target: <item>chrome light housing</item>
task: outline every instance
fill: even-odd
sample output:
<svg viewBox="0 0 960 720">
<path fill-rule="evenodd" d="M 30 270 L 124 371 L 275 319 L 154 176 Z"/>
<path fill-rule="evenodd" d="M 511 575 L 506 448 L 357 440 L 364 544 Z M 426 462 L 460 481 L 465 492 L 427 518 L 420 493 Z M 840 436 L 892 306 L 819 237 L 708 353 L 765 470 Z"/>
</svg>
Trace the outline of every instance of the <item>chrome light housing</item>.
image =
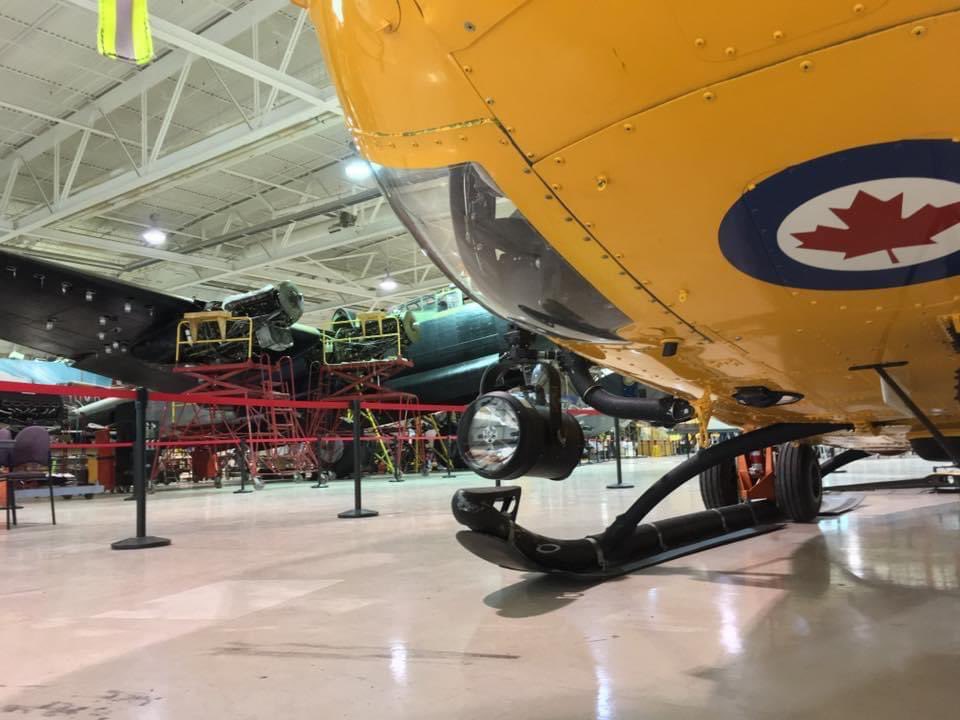
<svg viewBox="0 0 960 720">
<path fill-rule="evenodd" d="M 518 478 L 525 475 L 560 480 L 568 477 L 580 461 L 584 445 L 584 436 L 579 423 L 570 415 L 560 412 L 554 421 L 547 407 L 533 405 L 525 399 L 511 393 L 498 391 L 483 395 L 468 406 L 459 423 L 457 443 L 462 457 L 469 468 L 483 477 L 498 480 Z"/>
</svg>

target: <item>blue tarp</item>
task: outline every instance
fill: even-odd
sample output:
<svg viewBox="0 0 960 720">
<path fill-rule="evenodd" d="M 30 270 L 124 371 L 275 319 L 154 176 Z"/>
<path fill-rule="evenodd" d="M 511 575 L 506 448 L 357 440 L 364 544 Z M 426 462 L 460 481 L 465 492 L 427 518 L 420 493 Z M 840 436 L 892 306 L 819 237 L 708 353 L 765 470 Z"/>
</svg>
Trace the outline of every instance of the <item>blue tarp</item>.
<svg viewBox="0 0 960 720">
<path fill-rule="evenodd" d="M 110 379 L 99 375 L 79 370 L 63 363 L 32 360 L 23 360 L 3 358 L 0 361 L 0 380 L 4 381 L 59 385 L 74 383 L 81 383 L 108 387 L 113 383 Z"/>
</svg>

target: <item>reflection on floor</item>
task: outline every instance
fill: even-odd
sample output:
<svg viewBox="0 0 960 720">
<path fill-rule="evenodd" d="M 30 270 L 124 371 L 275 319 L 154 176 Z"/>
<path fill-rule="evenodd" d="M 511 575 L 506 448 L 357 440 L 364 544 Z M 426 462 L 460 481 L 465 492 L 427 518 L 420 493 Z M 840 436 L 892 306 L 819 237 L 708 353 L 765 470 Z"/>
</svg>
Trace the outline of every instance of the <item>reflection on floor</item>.
<svg viewBox="0 0 960 720">
<path fill-rule="evenodd" d="M 116 497 L 58 503 L 58 526 L 50 527 L 43 502 L 27 502 L 20 529 L 0 533 L 0 718 L 72 717 L 77 720 L 137 718 L 516 718 L 723 718 L 954 718 L 960 663 L 960 506 L 958 498 L 911 491 L 872 493 L 855 513 L 708 551 L 608 583 L 590 586 L 500 570 L 469 555 L 456 544 L 448 500 L 456 487 L 483 484 L 473 475 L 451 479 L 410 477 L 406 483 L 366 482 L 364 505 L 382 512 L 376 519 L 339 520 L 335 514 L 353 504 L 348 482 L 323 491 L 289 483 L 244 496 L 210 488 L 151 495 L 148 530 L 173 539 L 169 548 L 124 552 L 109 551 L 109 542 L 132 534 L 133 506 Z M 567 482 L 525 481 L 520 521 L 537 532 L 574 537 L 601 530 L 676 459 L 626 461 L 626 480 L 637 485 L 636 491 L 605 490 L 614 473 L 612 464 L 581 468 Z M 868 459 L 837 480 L 925 474 L 928 466 L 917 461 Z M 669 498 L 660 516 L 700 509 L 695 482 Z"/>
</svg>

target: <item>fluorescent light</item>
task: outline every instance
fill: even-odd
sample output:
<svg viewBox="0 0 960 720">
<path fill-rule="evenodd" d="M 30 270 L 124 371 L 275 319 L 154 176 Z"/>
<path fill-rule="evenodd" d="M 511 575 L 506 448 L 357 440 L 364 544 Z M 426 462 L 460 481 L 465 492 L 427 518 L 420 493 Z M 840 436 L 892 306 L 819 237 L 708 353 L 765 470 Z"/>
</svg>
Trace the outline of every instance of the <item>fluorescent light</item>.
<svg viewBox="0 0 960 720">
<path fill-rule="evenodd" d="M 347 178 L 352 181 L 357 182 L 365 181 L 371 177 L 373 171 L 369 163 L 361 159 L 356 159 L 347 163 L 344 168 L 344 172 Z"/>
<path fill-rule="evenodd" d="M 398 288 L 398 283 L 388 274 L 379 282 L 379 289 L 386 291 L 392 291 Z"/>
<path fill-rule="evenodd" d="M 165 244 L 168 235 L 161 229 L 154 227 L 150 227 L 142 233 L 141 237 L 147 244 L 156 246 Z"/>
</svg>

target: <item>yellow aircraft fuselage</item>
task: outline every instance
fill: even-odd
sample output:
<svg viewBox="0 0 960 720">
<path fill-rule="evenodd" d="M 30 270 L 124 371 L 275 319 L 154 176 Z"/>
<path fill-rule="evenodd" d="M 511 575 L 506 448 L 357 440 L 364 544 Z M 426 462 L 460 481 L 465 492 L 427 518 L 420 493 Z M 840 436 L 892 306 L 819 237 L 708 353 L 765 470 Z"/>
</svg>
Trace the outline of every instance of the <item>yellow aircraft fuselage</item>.
<svg viewBox="0 0 960 720">
<path fill-rule="evenodd" d="M 947 435 L 960 435 L 960 410 L 956 387 L 960 356 L 960 87 L 953 76 L 960 62 L 960 2 L 943 0 L 828 1 L 656 0 L 641 2 L 555 0 L 312 0 L 308 3 L 351 129 L 363 155 L 383 167 L 407 171 L 475 164 L 570 267 L 626 319 L 611 337 L 556 331 L 555 339 L 607 367 L 686 397 L 725 421 L 748 427 L 809 419 L 853 422 L 858 432 L 843 442 L 870 449 L 906 449 L 908 433 L 926 435 L 907 411 L 883 392 L 875 374 L 848 370 L 869 363 L 909 361 L 892 373 Z M 803 393 L 796 404 L 765 408 L 741 406 L 732 396 L 745 385 Z"/>
</svg>

